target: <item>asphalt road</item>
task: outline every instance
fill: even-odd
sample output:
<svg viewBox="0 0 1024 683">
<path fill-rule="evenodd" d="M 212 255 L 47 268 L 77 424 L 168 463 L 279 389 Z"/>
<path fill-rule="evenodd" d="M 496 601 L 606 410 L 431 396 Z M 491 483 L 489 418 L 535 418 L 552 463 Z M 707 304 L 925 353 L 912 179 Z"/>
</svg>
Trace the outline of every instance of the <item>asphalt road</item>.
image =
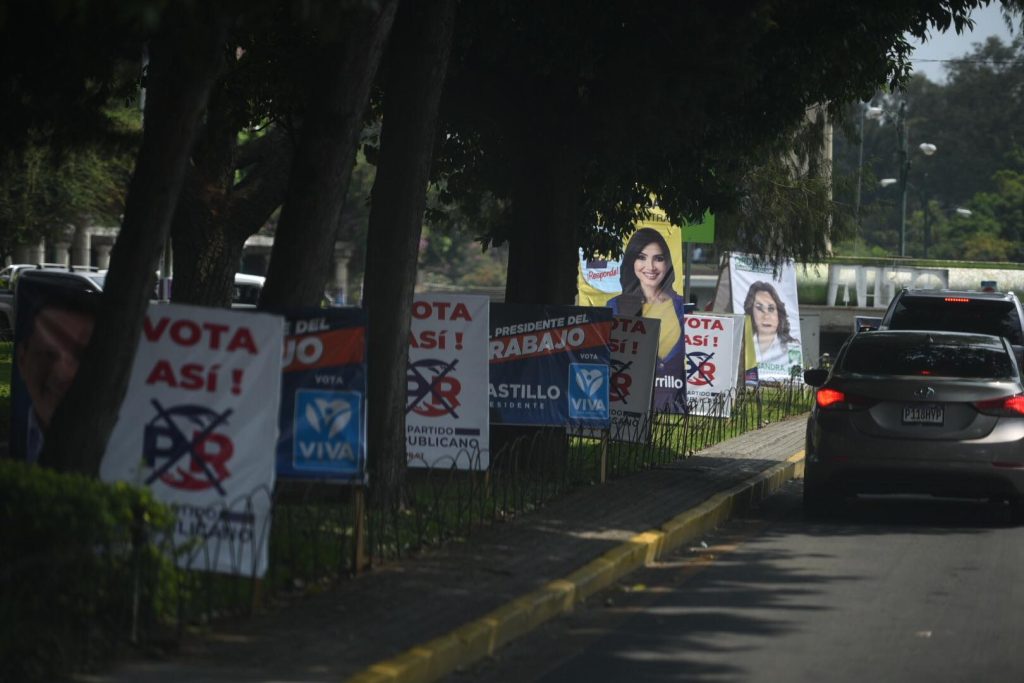
<svg viewBox="0 0 1024 683">
<path fill-rule="evenodd" d="M 831 682 L 898 681 L 1024 681 L 1024 527 L 1009 527 L 1002 510 L 974 502 L 924 499 L 863 499 L 855 501 L 835 520 L 806 522 L 800 511 L 801 482 L 792 482 L 758 510 L 704 540 L 708 547 L 685 548 L 663 564 L 630 575 L 618 586 L 593 598 L 571 616 L 554 621 L 474 668 L 449 677 L 452 682 L 543 681 L 827 681 Z"/>
</svg>

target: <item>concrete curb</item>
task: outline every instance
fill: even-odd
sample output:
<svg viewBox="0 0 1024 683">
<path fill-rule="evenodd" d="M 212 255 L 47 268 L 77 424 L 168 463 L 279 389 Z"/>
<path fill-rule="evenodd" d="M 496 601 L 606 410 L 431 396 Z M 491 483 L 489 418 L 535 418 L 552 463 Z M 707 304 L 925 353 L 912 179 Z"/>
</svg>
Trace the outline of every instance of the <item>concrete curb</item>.
<svg viewBox="0 0 1024 683">
<path fill-rule="evenodd" d="M 513 600 L 486 615 L 447 634 L 411 648 L 398 656 L 376 663 L 347 679 L 347 683 L 429 683 L 494 653 L 503 646 L 557 616 L 571 612 L 575 604 L 608 587 L 625 575 L 664 556 L 720 525 L 742 510 L 772 494 L 790 479 L 803 477 L 805 452 L 801 451 L 764 472 L 730 489 L 720 493 L 667 521 L 659 528 L 638 534 L 562 579 L 551 581 L 543 587 Z"/>
</svg>

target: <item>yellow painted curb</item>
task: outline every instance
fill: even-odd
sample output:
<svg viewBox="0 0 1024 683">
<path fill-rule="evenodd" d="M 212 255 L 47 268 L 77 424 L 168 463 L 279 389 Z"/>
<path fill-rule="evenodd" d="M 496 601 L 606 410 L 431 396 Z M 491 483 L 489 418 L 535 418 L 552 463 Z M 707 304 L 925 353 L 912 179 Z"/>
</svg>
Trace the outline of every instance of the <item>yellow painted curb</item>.
<svg viewBox="0 0 1024 683">
<path fill-rule="evenodd" d="M 801 451 L 753 478 L 716 495 L 664 523 L 661 527 L 638 534 L 565 577 L 511 601 L 480 618 L 464 625 L 448 634 L 411 648 L 398 656 L 376 663 L 347 679 L 347 683 L 428 683 L 492 654 L 505 644 L 531 631 L 548 620 L 571 611 L 575 604 L 606 588 L 631 571 L 657 560 L 725 522 L 742 506 L 765 498 L 790 479 L 803 477 L 805 451 Z"/>
</svg>

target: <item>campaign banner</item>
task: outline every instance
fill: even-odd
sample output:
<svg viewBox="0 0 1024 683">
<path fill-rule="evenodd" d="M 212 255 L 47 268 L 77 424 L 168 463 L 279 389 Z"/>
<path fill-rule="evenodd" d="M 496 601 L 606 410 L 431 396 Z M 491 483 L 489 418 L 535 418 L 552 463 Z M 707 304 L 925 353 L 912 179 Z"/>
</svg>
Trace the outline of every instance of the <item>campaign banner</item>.
<svg viewBox="0 0 1024 683">
<path fill-rule="evenodd" d="M 636 256 L 630 249 L 630 242 L 637 243 L 636 233 L 647 234 L 640 231 L 652 231 L 660 235 L 664 248 L 665 274 L 657 284 L 667 293 L 671 292 L 681 298 L 684 294 L 683 288 L 684 258 L 681 237 L 683 231 L 666 220 L 655 219 L 637 224 L 637 230 L 625 237 L 622 244 L 623 255 L 620 259 L 598 257 L 586 258 L 582 249 L 579 253 L 577 300 L 581 306 L 616 306 L 616 314 L 633 315 L 640 312 L 634 309 L 642 303 L 640 298 L 630 310 L 618 310 L 617 302 L 608 303 L 623 294 L 637 296 L 636 288 L 638 284 L 634 269 Z"/>
<path fill-rule="evenodd" d="M 406 424 L 406 447 L 409 467 L 444 467 L 460 469 L 486 469 L 489 465 L 488 362 L 489 298 L 484 296 L 445 294 L 417 294 L 413 302 L 407 375 Z"/>
<path fill-rule="evenodd" d="M 616 315 L 613 321 L 610 346 L 611 352 L 611 395 L 611 436 L 618 440 L 645 444 L 650 440 L 651 426 L 651 408 L 660 324 L 659 320 Z"/>
<path fill-rule="evenodd" d="M 605 308 L 517 304 L 491 304 L 489 326 L 489 402 L 491 423 L 511 425 L 569 425 L 601 428 L 610 425 L 609 342 L 612 323 L 612 311 Z"/>
<path fill-rule="evenodd" d="M 609 306 L 615 314 L 656 319 L 660 321 L 654 400 L 655 409 L 663 412 L 682 413 L 686 411 L 686 357 L 684 321 L 686 307 L 683 294 L 681 230 L 665 221 L 654 220 L 643 224 L 624 241 L 622 258 L 617 261 L 594 262 L 581 259 L 579 268 L 578 301 Z M 612 290 L 616 278 L 617 274 L 618 289 Z"/>
<path fill-rule="evenodd" d="M 367 385 L 366 350 L 366 311 L 360 308 L 327 308 L 292 312 L 287 315 L 284 347 L 279 432 L 276 451 L 276 472 L 281 478 L 326 480 L 351 483 L 366 483 L 366 397 Z"/>
<path fill-rule="evenodd" d="M 743 254 L 730 254 L 730 280 L 732 295 L 732 312 L 748 315 L 751 326 L 751 342 L 756 357 L 758 382 L 774 382 L 794 379 L 801 382 L 803 364 L 795 266 L 790 259 L 776 268 L 766 263 L 757 264 L 751 256 Z"/>
<path fill-rule="evenodd" d="M 107 482 L 123 481 L 148 488 L 156 500 L 168 504 L 177 514 L 173 540 L 179 565 L 191 569 L 260 577 L 266 572 L 270 522 L 271 494 L 275 479 L 273 449 L 277 440 L 284 319 L 277 315 L 173 304 L 151 304 L 147 311 L 124 402 L 100 467 L 100 478 Z"/>
<path fill-rule="evenodd" d="M 700 313 L 691 313 L 686 316 L 687 372 L 687 395 L 690 413 L 700 415 L 709 415 L 726 418 L 731 417 L 731 406 L 738 375 L 738 366 L 736 320 L 731 317 Z"/>
<path fill-rule="evenodd" d="M 78 372 L 81 357 L 92 335 L 100 297 L 98 293 L 76 286 L 71 278 L 36 278 L 27 276 L 18 278 L 13 358 L 11 372 L 11 414 L 9 446 L 11 456 L 31 462 L 38 462 L 43 447 L 46 431 L 57 408 Z"/>
</svg>

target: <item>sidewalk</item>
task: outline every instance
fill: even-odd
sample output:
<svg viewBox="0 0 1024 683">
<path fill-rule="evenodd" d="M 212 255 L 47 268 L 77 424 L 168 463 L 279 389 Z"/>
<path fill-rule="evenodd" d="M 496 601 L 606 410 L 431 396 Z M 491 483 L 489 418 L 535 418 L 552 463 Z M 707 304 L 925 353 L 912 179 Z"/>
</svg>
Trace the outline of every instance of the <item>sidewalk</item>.
<svg viewBox="0 0 1024 683">
<path fill-rule="evenodd" d="M 122 662 L 112 671 L 76 679 L 92 683 L 253 682 L 344 681 L 362 672 L 359 680 L 432 680 L 431 670 L 444 671 L 466 659 L 468 650 L 486 648 L 530 629 L 551 614 L 553 605 L 560 610 L 643 561 L 644 555 L 673 536 L 677 542 L 700 532 L 692 522 L 700 515 L 705 525 L 727 516 L 730 502 L 751 489 L 751 481 L 771 471 L 774 480 L 793 475 L 795 455 L 802 451 L 806 418 L 798 417 L 731 439 L 674 464 L 576 491 L 513 522 L 477 531 L 469 540 L 379 568 L 324 593 L 298 599 L 271 614 L 217 627 L 216 633 L 203 639 L 189 637 L 176 657 L 163 661 Z M 664 534 L 636 535 L 662 527 Z M 391 661 L 368 672 L 366 668 L 384 660 Z M 540 604 L 545 593 L 556 599 Z M 456 637 L 443 637 L 460 628 Z"/>
</svg>

